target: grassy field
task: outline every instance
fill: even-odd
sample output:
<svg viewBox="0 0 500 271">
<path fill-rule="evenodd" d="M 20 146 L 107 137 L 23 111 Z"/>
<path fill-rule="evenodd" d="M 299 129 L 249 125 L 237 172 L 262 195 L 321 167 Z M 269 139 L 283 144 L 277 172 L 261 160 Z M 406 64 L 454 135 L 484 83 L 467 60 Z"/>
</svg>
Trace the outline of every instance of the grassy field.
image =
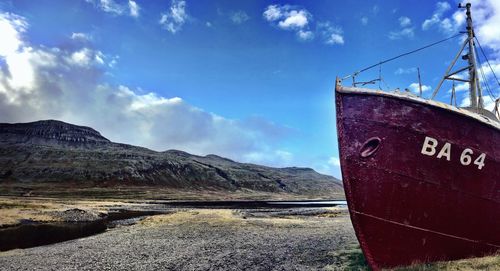
<svg viewBox="0 0 500 271">
<path fill-rule="evenodd" d="M 472 271 L 477 270 L 492 271 L 496 271 L 500 270 L 500 255 L 495 256 L 490 256 L 478 258 L 473 258 L 454 261 L 439 262 L 424 264 L 410 266 L 390 269 L 384 269 L 387 271 L 443 271 L 441 270 L 450 271 Z M 358 246 L 354 248 L 342 251 L 335 254 L 335 257 L 340 257 L 345 263 L 345 270 L 358 271 L 369 271 L 370 269 L 367 265 L 361 250 Z"/>
<path fill-rule="evenodd" d="M 483 270 L 490 271 L 496 271 L 500 270 L 500 255 L 495 256 L 491 256 L 478 258 L 474 258 L 455 261 L 441 262 L 427 264 L 393 269 L 393 271 L 433 271 L 437 270 L 462 271 Z"/>
<path fill-rule="evenodd" d="M 75 200 L 122 200 L 127 201 L 142 200 L 289 200 L 320 199 L 311 196 L 287 193 L 258 192 L 246 189 L 240 189 L 236 191 L 218 190 L 213 189 L 189 190 L 167 188 L 160 186 L 154 186 L 122 185 L 124 186 L 113 185 L 107 186 L 102 184 L 98 185 L 91 184 L 69 183 L 2 183 L 0 186 L 0 196 L 21 197 L 34 197 L 51 198 Z M 344 200 L 346 196 L 342 193 L 330 195 L 329 199 Z"/>
</svg>

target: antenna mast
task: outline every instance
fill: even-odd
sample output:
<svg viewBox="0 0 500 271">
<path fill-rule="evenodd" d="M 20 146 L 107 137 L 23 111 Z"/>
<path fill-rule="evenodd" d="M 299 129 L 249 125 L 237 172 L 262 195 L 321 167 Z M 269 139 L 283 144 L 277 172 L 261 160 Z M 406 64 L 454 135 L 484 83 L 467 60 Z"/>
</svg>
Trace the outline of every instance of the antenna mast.
<svg viewBox="0 0 500 271">
<path fill-rule="evenodd" d="M 451 80 L 465 82 L 469 82 L 469 90 L 471 106 L 470 106 L 472 110 L 477 112 L 480 110 L 477 108 L 483 108 L 483 104 L 482 93 L 477 75 L 476 59 L 474 45 L 474 32 L 472 23 L 471 12 L 471 4 L 467 3 L 465 7 L 460 4 L 458 6 L 459 8 L 466 8 L 466 20 L 467 24 L 466 28 L 466 32 L 468 36 L 464 42 L 460 50 L 451 63 L 445 73 L 445 74 L 434 91 L 431 99 L 433 99 L 436 95 L 445 80 Z M 450 73 L 458 58 L 465 48 L 468 45 L 468 50 L 467 54 L 463 55 L 461 58 L 468 61 L 468 67 L 462 68 Z M 468 69 L 469 75 L 469 80 L 453 77 L 452 76 L 464 71 Z"/>
<path fill-rule="evenodd" d="M 467 20 L 466 18 L 467 25 L 466 30 L 467 28 L 468 40 L 468 53 L 467 58 L 469 66 L 469 83 L 470 97 L 471 107 L 474 109 L 483 108 L 481 91 L 477 76 L 476 61 L 474 46 L 474 33 L 473 28 L 470 7 L 471 9 L 471 3 L 467 3 L 465 7 L 466 11 Z M 478 102 L 478 97 L 479 95 L 479 105 Z M 459 4 L 459 9 L 461 6 Z"/>
</svg>

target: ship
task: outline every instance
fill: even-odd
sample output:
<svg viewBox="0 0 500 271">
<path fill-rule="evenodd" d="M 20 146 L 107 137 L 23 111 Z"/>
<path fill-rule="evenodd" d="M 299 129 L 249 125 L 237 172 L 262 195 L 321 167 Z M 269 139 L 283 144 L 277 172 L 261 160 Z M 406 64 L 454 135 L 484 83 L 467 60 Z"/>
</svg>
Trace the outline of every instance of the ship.
<svg viewBox="0 0 500 271">
<path fill-rule="evenodd" d="M 403 91 L 385 91 L 358 87 L 352 74 L 353 86 L 344 86 L 347 77 L 335 80 L 335 93 L 336 119 L 341 170 L 348 207 L 355 233 L 368 265 L 375 270 L 439 261 L 446 261 L 497 254 L 500 250 L 500 124 L 498 118 L 498 98 L 494 113 L 483 108 L 483 98 L 476 61 L 475 39 L 470 4 L 458 6 L 466 11 L 467 30 L 462 33 L 466 37 L 459 52 L 450 66 L 430 99 Z M 434 100 L 437 92 L 445 80 L 468 82 L 471 105 L 465 109 Z M 467 67 L 451 72 L 452 68 L 463 51 L 462 59 L 467 61 Z M 468 74 L 468 80 L 456 76 L 460 72 Z"/>
</svg>

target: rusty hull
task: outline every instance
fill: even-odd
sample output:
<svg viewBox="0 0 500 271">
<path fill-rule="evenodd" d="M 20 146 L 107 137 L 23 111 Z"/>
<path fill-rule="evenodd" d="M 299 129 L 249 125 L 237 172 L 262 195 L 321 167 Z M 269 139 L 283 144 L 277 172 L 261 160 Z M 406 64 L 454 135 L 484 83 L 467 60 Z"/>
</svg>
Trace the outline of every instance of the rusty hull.
<svg viewBox="0 0 500 271">
<path fill-rule="evenodd" d="M 337 84 L 335 92 L 339 149 L 343 181 L 352 222 L 363 252 L 371 268 L 375 270 L 424 262 L 459 259 L 493 254 L 500 250 L 500 129 L 497 123 L 480 116 L 405 94 L 395 94 L 344 87 Z M 431 137 L 438 141 L 437 152 L 449 142 L 449 162 L 446 156 L 437 157 L 437 153 L 431 156 L 422 154 L 423 144 L 426 137 Z M 481 153 L 485 154 L 484 165 L 480 170 L 476 164 L 462 165 L 461 156 L 466 148 L 473 150 L 472 161 Z"/>
</svg>

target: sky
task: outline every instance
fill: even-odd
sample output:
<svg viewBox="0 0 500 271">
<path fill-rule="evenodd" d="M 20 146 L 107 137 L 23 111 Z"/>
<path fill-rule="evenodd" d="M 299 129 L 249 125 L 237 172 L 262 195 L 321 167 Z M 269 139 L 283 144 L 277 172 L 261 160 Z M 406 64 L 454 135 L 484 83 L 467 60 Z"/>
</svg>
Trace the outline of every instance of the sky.
<svg viewBox="0 0 500 271">
<path fill-rule="evenodd" d="M 459 9 L 456 1 L 328 1 L 277 1 L 111 0 L 1 0 L 0 8 L 0 122 L 26 122 L 44 119 L 54 119 L 92 127 L 112 141 L 143 146 L 159 151 L 177 149 L 200 155 L 215 154 L 239 161 L 279 167 L 292 166 L 310 167 L 322 173 L 340 177 L 333 91 L 336 76 L 342 77 L 385 59 L 449 37 L 464 29 L 464 11 Z M 425 97 L 429 97 L 460 47 L 463 37 L 458 37 L 359 75 L 356 80 L 367 81 L 383 76 L 383 82 L 368 86 L 389 91 L 397 88 L 417 91 L 417 68 L 420 69 Z M 476 33 L 493 69 L 500 74 L 500 0 L 471 1 Z M 469 103 L 466 84 L 457 84 L 458 103 L 463 106 Z M 484 65 L 485 76 L 496 96 L 500 93 L 490 68 Z M 438 100 L 449 101 L 451 85 L 445 84 L 437 96 Z M 485 97 L 486 108 L 493 109 L 493 101 Z M 464 67 L 465 63 L 458 61 L 456 68 Z"/>
</svg>

